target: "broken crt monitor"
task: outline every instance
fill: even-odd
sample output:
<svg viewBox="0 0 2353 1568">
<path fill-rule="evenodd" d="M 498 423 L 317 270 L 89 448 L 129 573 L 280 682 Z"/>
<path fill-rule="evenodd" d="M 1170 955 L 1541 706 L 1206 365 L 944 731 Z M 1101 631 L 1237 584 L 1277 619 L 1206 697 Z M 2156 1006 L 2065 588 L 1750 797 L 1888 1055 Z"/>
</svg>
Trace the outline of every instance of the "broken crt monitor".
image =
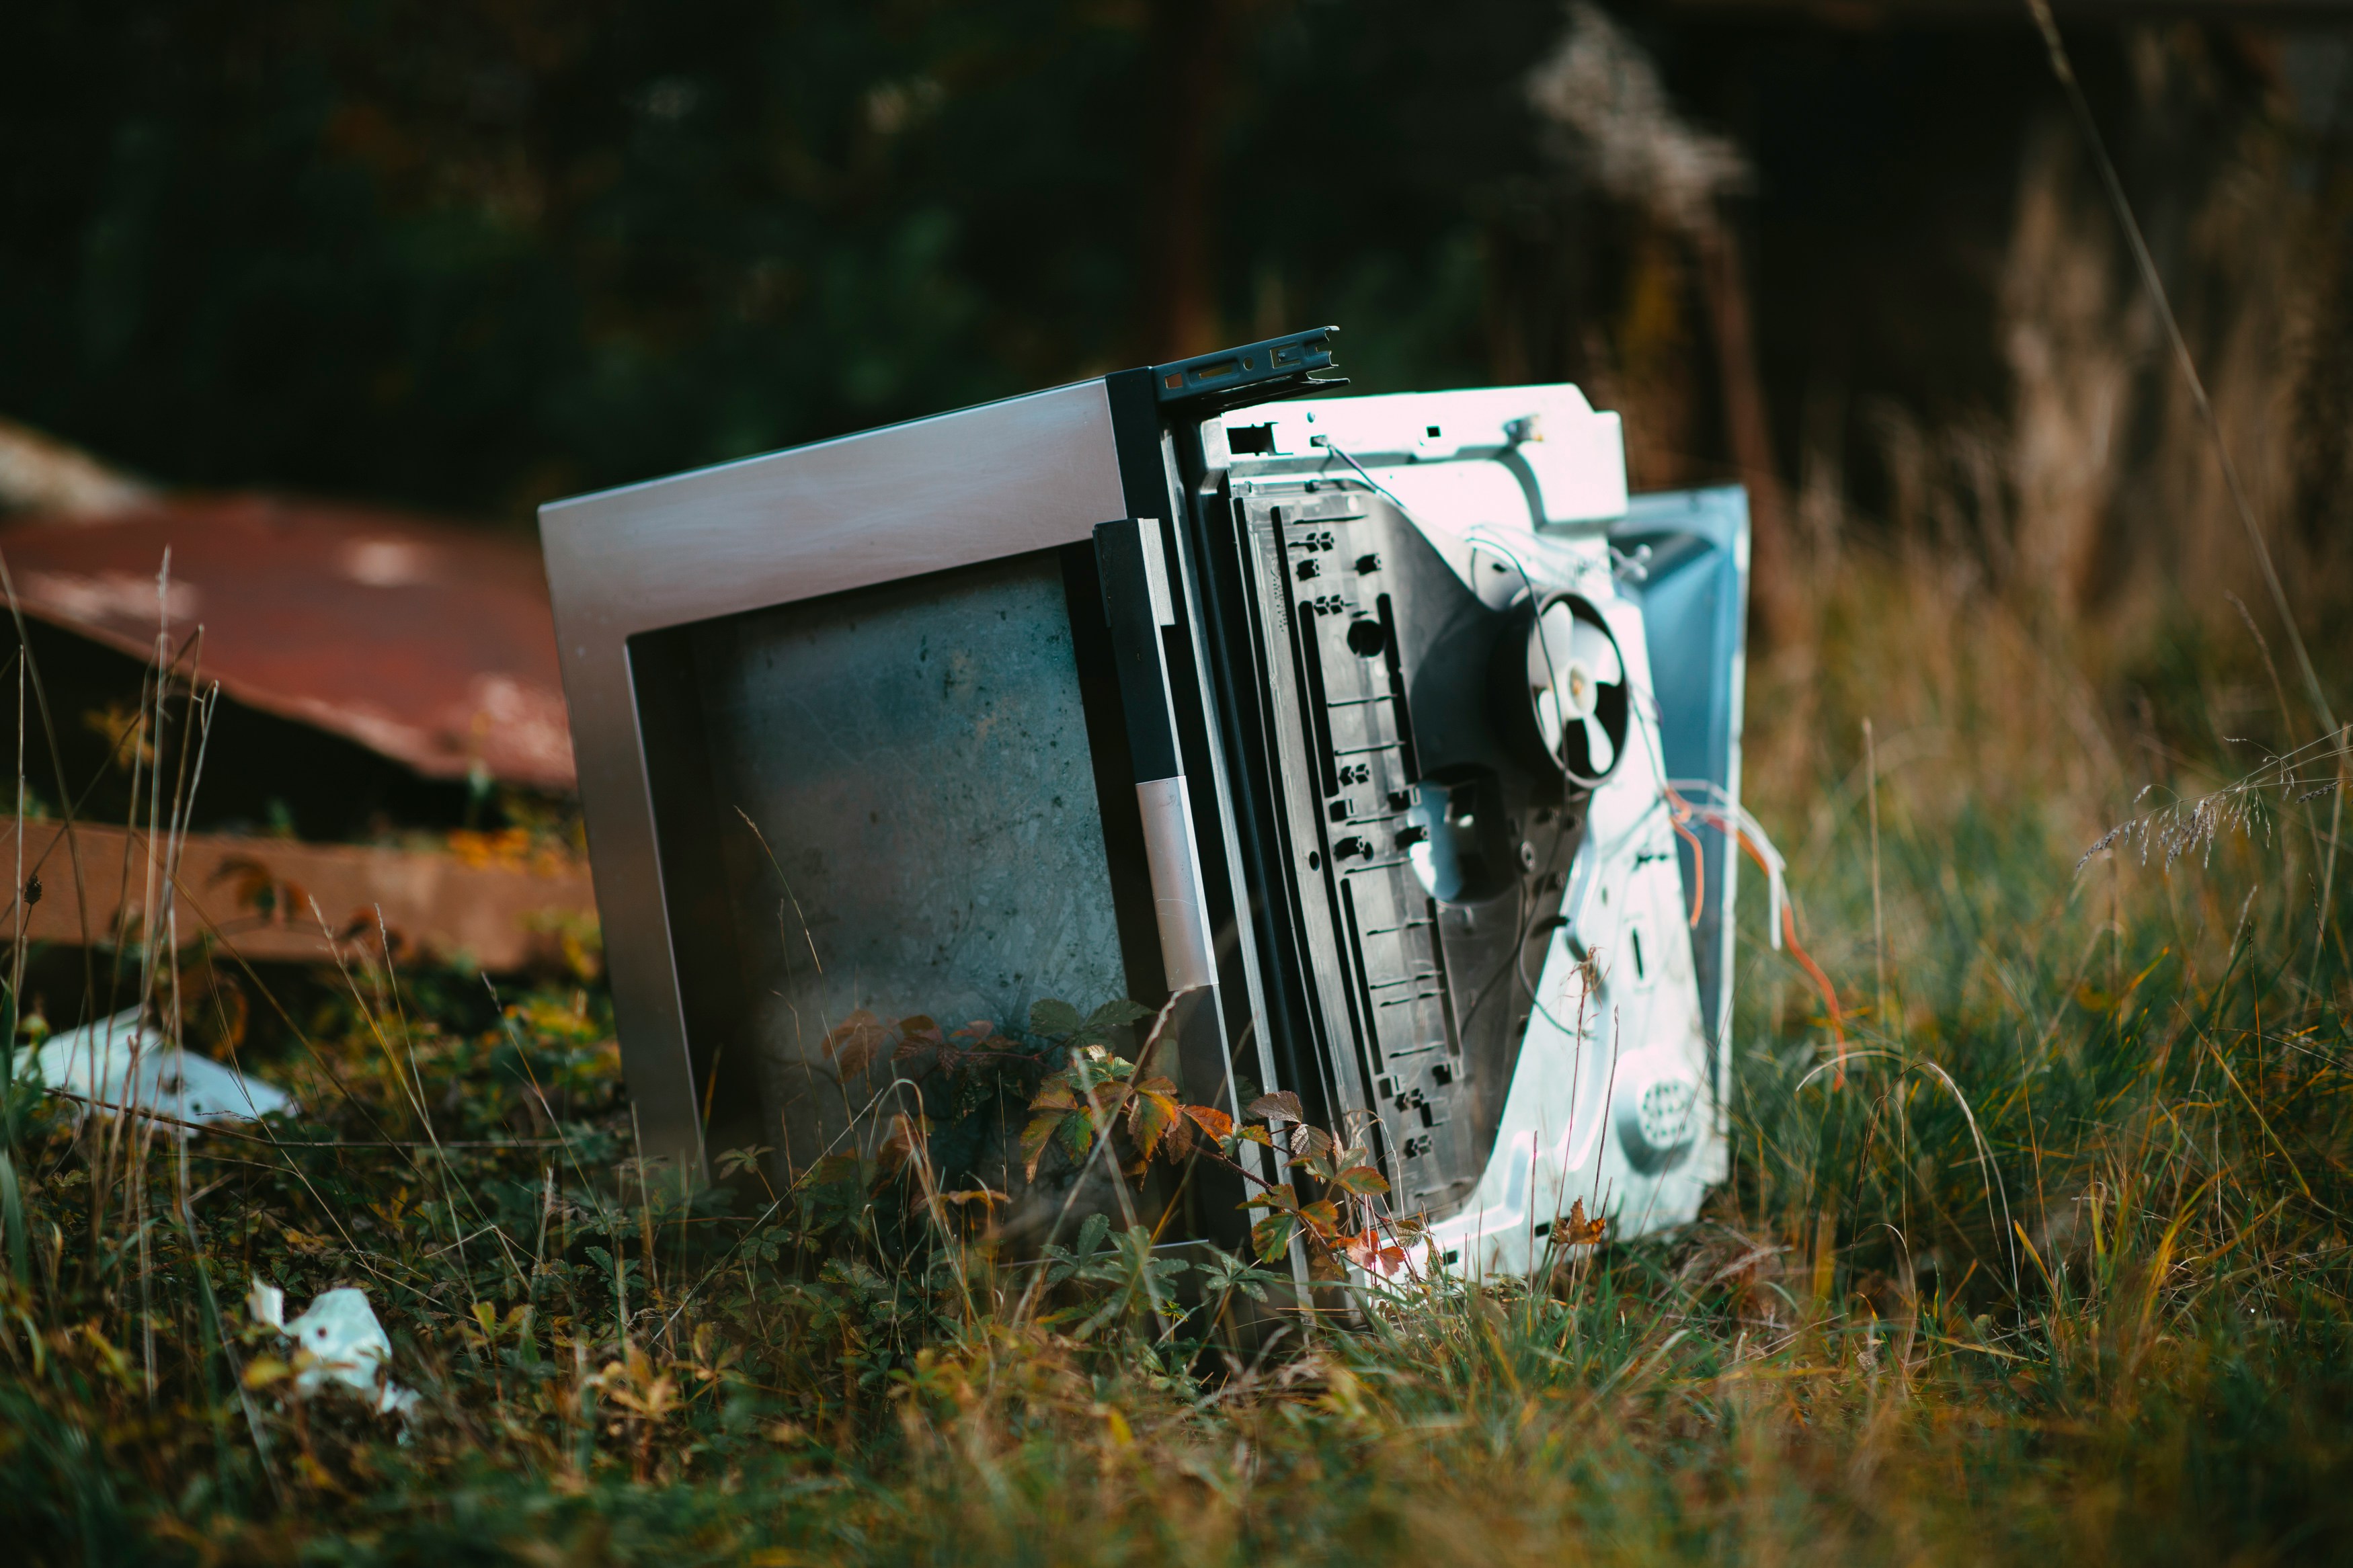
<svg viewBox="0 0 2353 1568">
<path fill-rule="evenodd" d="M 1427 1218 L 1431 1253 L 1469 1273 L 1525 1270 L 1576 1201 L 1631 1235 L 1687 1220 L 1723 1166 L 1736 864 L 1717 824 L 1737 810 L 1747 514 L 1737 489 L 1629 497 L 1619 421 L 1566 385 L 1335 396 L 1329 330 L 1099 379 L 547 506 L 542 518 L 617 1027 L 646 1151 L 699 1171 L 718 1150 L 765 1147 L 786 1175 L 878 1143 L 893 1108 L 927 1111 L 935 1162 L 1009 1199 L 997 1221 L 1009 1237 L 1059 1226 L 1090 1199 L 1075 1162 L 1022 1177 L 1018 1075 L 910 1084 L 883 1053 L 838 1051 L 845 1019 L 989 1020 L 1019 1037 L 1040 1000 L 1166 1008 L 1153 1062 L 1192 1100 L 1240 1113 L 1261 1093 L 1293 1091 L 1310 1123 L 1368 1139 L 1398 1212 Z M 1200 1163 L 1166 1185 L 1176 1233 L 1230 1245 L 1250 1225 L 1239 1178 Z"/>
</svg>

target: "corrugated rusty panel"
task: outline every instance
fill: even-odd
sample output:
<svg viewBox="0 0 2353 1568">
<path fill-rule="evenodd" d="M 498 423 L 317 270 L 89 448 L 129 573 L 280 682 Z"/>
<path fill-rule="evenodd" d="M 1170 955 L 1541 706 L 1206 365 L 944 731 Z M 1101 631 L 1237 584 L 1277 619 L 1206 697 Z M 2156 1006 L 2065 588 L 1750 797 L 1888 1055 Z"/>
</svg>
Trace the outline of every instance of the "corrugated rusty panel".
<svg viewBox="0 0 2353 1568">
<path fill-rule="evenodd" d="M 399 957 L 467 963 L 495 973 L 557 962 L 567 936 L 578 941 L 593 927 L 596 907 L 588 868 L 570 856 L 514 854 L 495 839 L 476 839 L 459 851 L 418 851 L 224 836 L 188 835 L 181 841 L 176 870 L 178 942 L 185 947 L 208 935 L 244 958 L 259 961 L 330 962 L 326 927 L 375 945 L 378 913 Z M 41 898 L 27 908 L 29 937 L 47 942 L 107 942 L 146 918 L 151 839 L 116 828 L 78 824 L 73 834 L 90 918 L 85 927 L 74 862 L 59 823 L 26 824 L 22 865 L 42 883 Z M 14 876 L 18 848 L 13 825 L 0 829 L 0 879 Z M 0 938 L 13 934 L 16 911 L 0 900 Z M 164 888 L 166 868 L 156 857 L 154 886 Z"/>
<path fill-rule="evenodd" d="M 502 783 L 565 793 L 575 786 L 574 764 L 544 576 L 533 542 L 364 509 L 256 496 L 172 498 L 107 516 L 16 521 L 0 531 L 0 547 L 26 613 L 145 659 L 153 655 L 159 625 L 168 622 L 174 645 L 202 626 L 202 668 L 237 701 L 344 736 L 437 779 L 465 778 L 478 766 Z M 159 597 L 158 577 L 168 548 L 171 571 Z"/>
</svg>

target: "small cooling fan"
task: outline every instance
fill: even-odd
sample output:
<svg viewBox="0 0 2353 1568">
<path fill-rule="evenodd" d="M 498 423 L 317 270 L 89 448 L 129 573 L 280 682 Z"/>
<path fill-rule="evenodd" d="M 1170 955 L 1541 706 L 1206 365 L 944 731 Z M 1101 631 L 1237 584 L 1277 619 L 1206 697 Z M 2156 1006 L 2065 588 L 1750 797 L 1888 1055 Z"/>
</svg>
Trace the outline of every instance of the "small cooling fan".
<svg viewBox="0 0 2353 1568">
<path fill-rule="evenodd" d="M 1630 712 L 1625 666 L 1616 641 L 1597 608 L 1587 600 L 1571 594 L 1549 597 L 1532 619 L 1525 637 L 1523 681 L 1529 710 L 1543 751 L 1577 789 L 1594 788 L 1615 769 L 1626 746 Z"/>
</svg>

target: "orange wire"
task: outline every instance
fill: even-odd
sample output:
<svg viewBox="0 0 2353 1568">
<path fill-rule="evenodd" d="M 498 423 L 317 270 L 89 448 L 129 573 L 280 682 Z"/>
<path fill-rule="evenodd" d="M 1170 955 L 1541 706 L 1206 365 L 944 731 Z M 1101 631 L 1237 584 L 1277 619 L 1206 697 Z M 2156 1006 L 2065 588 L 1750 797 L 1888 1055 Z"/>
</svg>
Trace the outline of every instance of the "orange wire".
<svg viewBox="0 0 2353 1568">
<path fill-rule="evenodd" d="M 1832 983 L 1798 941 L 1793 904 L 1785 899 L 1783 908 L 1785 941 L 1792 954 L 1814 981 L 1825 999 L 1838 1047 L 1833 1089 L 1842 1089 L 1847 1046 L 1841 1011 Z"/>
<path fill-rule="evenodd" d="M 1694 856 L 1694 882 L 1689 923 L 1694 930 L 1699 925 L 1703 914 L 1705 883 L 1704 852 L 1700 841 L 1684 825 L 1683 816 L 1671 812 L 1671 823 L 1677 834 L 1692 847 Z"/>
<path fill-rule="evenodd" d="M 1818 987 L 1823 996 L 1838 1048 L 1833 1088 L 1843 1088 L 1847 1044 L 1842 1010 L 1831 980 L 1801 945 L 1797 933 L 1793 899 L 1785 897 L 1782 902 L 1783 928 L 1786 945 Z M 1743 847 L 1768 876 L 1772 873 L 1760 850 L 1744 831 L 1736 830 Z"/>
<path fill-rule="evenodd" d="M 1787 947 L 1818 988 L 1823 999 L 1838 1048 L 1833 1088 L 1842 1088 L 1848 1045 L 1843 1021 L 1843 1012 L 1832 983 L 1799 942 L 1796 925 L 1794 899 L 1785 896 L 1782 904 L 1783 935 Z M 1714 822 L 1720 831 L 1729 831 L 1757 867 L 1770 878 L 1773 870 L 1757 846 L 1735 822 Z M 1697 840 L 1682 826 L 1684 818 L 1700 815 L 1670 784 L 1662 785 L 1674 808 L 1671 815 L 1678 832 L 1697 846 Z M 1699 899 L 1695 897 L 1693 924 L 1698 921 Z"/>
</svg>

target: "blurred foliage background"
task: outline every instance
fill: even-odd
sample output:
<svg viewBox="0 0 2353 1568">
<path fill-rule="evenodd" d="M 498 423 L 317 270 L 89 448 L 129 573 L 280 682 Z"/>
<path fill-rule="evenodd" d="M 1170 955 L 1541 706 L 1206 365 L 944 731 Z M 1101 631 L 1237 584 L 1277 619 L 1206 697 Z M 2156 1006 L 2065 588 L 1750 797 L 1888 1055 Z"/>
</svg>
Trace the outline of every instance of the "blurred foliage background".
<svg viewBox="0 0 2353 1568">
<path fill-rule="evenodd" d="M 1480 374 L 1477 191 L 1535 156 L 1505 80 L 1557 25 L 1549 11 L 1488 6 L 1495 26 L 1447 27 L 1434 53 L 1411 7 L 1192 7 L 1018 0 L 995 5 L 590 4 L 184 5 L 138 3 L 14 8 L 0 31 L 18 87 L 2 110 L 15 188 L 0 265 L 0 405 L 173 479 L 361 490 L 434 506 L 517 517 L 540 500 L 1046 384 L 1271 325 L 1342 316 L 1391 379 Z"/>
<path fill-rule="evenodd" d="M 98 0 L 0 15 L 8 222 L 0 227 L 0 409 L 169 482 L 351 492 L 518 523 L 541 500 L 1313 323 L 1342 325 L 1345 366 L 1364 390 L 1568 377 L 1626 415 L 1640 487 L 1738 477 L 1783 492 L 1798 542 L 1853 520 L 1912 531 L 2070 610 L 2133 595 L 2135 562 L 2204 580 L 2243 554 L 2186 427 L 2179 394 L 2022 6 L 1972 0 L 1813 5 L 1627 0 L 1608 13 L 1526 0 L 1472 0 L 1439 12 L 1390 0 L 899 0 L 869 5 L 627 0 L 202 4 Z M 2344 519 L 2348 294 L 2345 32 L 2318 6 L 2284 29 L 2240 6 L 2061 7 L 2136 203 L 2289 555 L 2303 562 Z M 1729 152 L 1712 220 L 1737 243 L 1729 268 L 1528 88 L 1567 39 L 1599 24 L 1654 67 L 1672 118 Z M 1753 345 L 1725 342 L 1725 278 L 1744 299 Z"/>
</svg>

